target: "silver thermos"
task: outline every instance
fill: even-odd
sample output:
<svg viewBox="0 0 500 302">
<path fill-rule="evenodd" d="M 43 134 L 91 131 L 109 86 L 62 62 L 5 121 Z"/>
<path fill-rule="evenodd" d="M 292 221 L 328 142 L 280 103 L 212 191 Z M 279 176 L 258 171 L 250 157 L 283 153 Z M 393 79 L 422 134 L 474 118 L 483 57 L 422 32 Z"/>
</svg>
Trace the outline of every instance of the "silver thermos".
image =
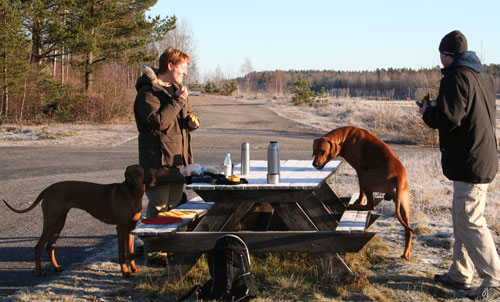
<svg viewBox="0 0 500 302">
<path fill-rule="evenodd" d="M 248 142 L 243 142 L 241 148 L 241 175 L 249 175 L 250 171 L 250 147 Z"/>
<path fill-rule="evenodd" d="M 280 166 L 279 147 L 278 143 L 275 141 L 271 141 L 268 147 L 267 155 L 268 169 L 267 180 L 268 184 L 276 184 L 280 182 Z"/>
</svg>

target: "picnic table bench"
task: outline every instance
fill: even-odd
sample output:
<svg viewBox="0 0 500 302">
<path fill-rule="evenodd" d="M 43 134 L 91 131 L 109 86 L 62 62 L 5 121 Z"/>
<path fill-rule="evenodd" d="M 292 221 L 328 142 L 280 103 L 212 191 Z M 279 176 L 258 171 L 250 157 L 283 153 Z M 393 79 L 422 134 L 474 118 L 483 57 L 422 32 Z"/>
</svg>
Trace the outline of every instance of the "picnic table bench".
<svg viewBox="0 0 500 302">
<path fill-rule="evenodd" d="M 236 185 L 215 185 L 204 183 L 191 184 L 186 187 L 195 191 L 202 198 L 194 203 L 199 206 L 206 202 L 206 213 L 195 218 L 196 223 L 192 230 L 186 231 L 184 220 L 179 226 L 167 225 L 163 226 L 139 225 L 132 233 L 137 235 L 144 241 L 145 250 L 166 252 L 171 255 L 164 274 L 167 281 L 175 281 L 181 278 L 196 262 L 200 255 L 212 249 L 216 239 L 224 234 L 236 234 L 245 241 L 251 253 L 268 252 L 307 252 L 316 254 L 318 258 L 335 256 L 344 265 L 338 254 L 358 252 L 376 233 L 365 230 L 380 216 L 370 211 L 353 211 L 345 210 L 350 200 L 354 200 L 358 197 L 339 198 L 333 191 L 328 183 L 340 165 L 341 161 L 330 161 L 321 172 L 313 168 L 310 161 L 289 160 L 281 162 L 281 181 L 277 184 L 266 184 L 267 161 L 251 161 L 251 171 L 249 175 L 242 175 L 248 180 L 248 184 Z M 235 166 L 235 174 L 239 176 L 239 166 Z"/>
<path fill-rule="evenodd" d="M 189 217 L 183 217 L 182 221 L 173 223 L 165 224 L 145 224 L 139 222 L 136 228 L 131 233 L 142 238 L 147 240 L 148 237 L 166 237 L 174 235 L 177 232 L 186 230 L 189 225 L 190 224 L 199 220 L 206 214 L 211 207 L 212 207 L 213 203 L 205 202 L 198 196 L 182 204 L 175 208 L 176 211 L 185 212 L 194 212 L 197 214 Z"/>
</svg>

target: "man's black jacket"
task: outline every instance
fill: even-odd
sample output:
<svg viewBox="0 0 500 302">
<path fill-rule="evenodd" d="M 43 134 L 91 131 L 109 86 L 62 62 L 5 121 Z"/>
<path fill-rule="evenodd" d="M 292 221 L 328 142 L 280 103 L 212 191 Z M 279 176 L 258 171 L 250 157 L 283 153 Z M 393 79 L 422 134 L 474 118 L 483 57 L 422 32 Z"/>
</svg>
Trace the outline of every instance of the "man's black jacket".
<svg viewBox="0 0 500 302">
<path fill-rule="evenodd" d="M 490 183 L 495 177 L 498 167 L 498 154 L 495 135 L 495 120 L 496 108 L 495 103 L 497 87 L 493 78 L 484 73 L 482 65 L 474 52 L 467 51 L 458 55 L 450 66 L 442 70 L 444 76 L 441 81 L 436 107 L 428 107 L 423 116 L 424 122 L 432 128 L 439 130 L 440 147 L 442 155 L 442 166 L 444 175 L 451 180 L 473 183 Z M 474 76 L 474 71 L 481 84 L 487 100 L 484 100 L 479 84 Z"/>
</svg>

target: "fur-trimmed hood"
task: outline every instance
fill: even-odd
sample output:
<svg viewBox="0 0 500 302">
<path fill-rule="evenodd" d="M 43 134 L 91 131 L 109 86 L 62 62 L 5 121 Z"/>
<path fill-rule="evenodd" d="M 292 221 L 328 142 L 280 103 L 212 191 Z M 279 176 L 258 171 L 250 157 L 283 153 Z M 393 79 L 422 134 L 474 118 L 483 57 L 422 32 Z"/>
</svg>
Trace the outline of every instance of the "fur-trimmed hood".
<svg viewBox="0 0 500 302">
<path fill-rule="evenodd" d="M 158 72 L 158 68 L 145 64 L 144 63 L 141 67 L 143 73 L 142 74 L 138 79 L 135 86 L 137 91 L 139 91 L 143 85 L 148 85 L 152 86 L 153 91 L 161 91 L 165 92 L 167 91 L 163 88 L 171 85 L 160 80 L 157 76 Z"/>
</svg>

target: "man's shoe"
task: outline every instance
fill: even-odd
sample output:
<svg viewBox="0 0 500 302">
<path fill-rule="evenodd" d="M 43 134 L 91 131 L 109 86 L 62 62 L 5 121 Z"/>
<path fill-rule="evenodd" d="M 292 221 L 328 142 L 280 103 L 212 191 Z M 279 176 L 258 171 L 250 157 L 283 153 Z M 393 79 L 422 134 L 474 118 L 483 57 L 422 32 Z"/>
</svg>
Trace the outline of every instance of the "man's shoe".
<svg viewBox="0 0 500 302">
<path fill-rule="evenodd" d="M 446 274 L 437 274 L 434 276 L 434 280 L 446 286 L 451 287 L 457 290 L 465 290 L 470 289 L 470 285 L 468 284 L 455 281 L 449 277 L 449 275 L 445 273 Z"/>
<path fill-rule="evenodd" d="M 467 295 L 468 298 L 473 300 L 490 301 L 500 301 L 500 287 L 491 287 L 481 286 L 477 290 L 469 292 Z"/>
</svg>

